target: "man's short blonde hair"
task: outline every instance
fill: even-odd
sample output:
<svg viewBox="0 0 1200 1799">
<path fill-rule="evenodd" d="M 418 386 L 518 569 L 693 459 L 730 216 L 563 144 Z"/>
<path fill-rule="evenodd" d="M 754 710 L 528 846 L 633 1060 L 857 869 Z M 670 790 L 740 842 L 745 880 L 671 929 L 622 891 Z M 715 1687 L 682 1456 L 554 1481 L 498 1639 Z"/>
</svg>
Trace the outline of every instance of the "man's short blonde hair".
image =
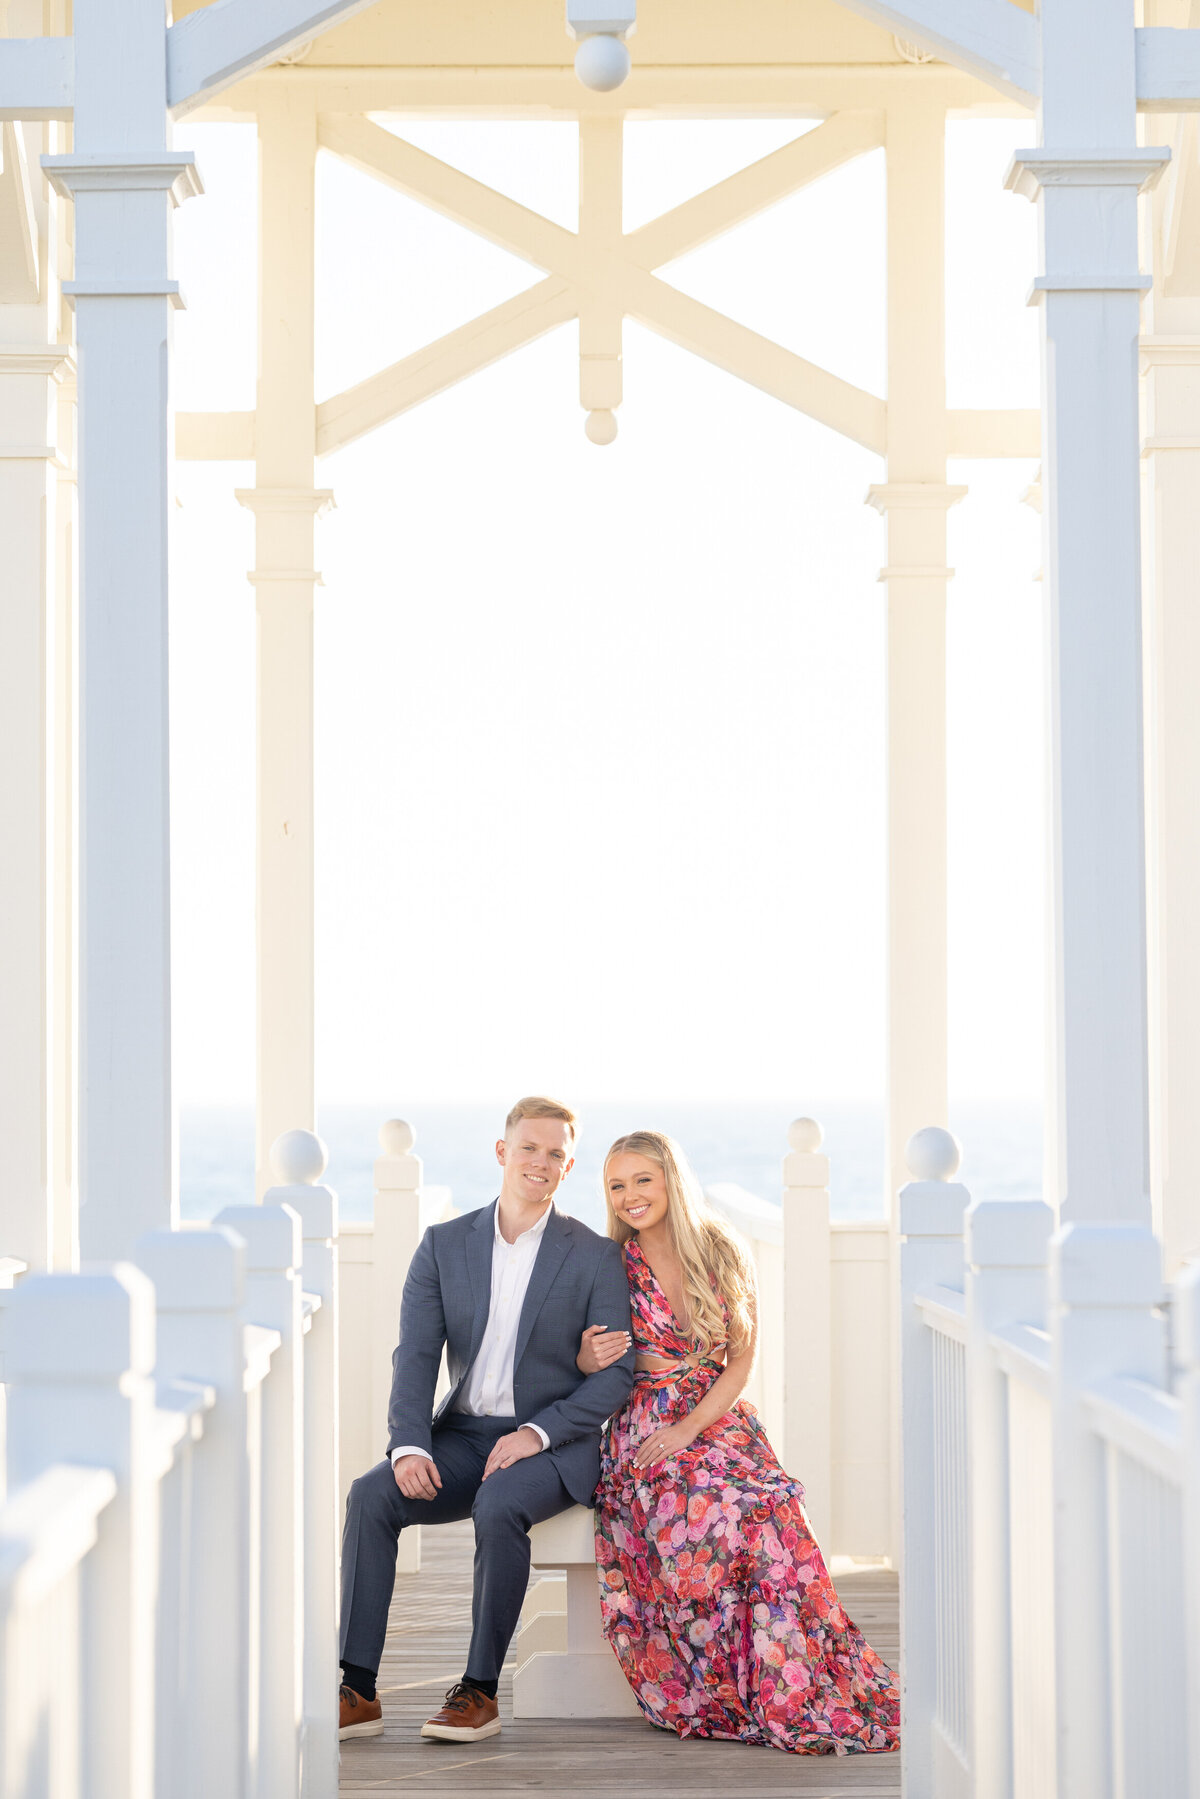
<svg viewBox="0 0 1200 1799">
<path fill-rule="evenodd" d="M 524 1119 L 546 1118 L 559 1120 L 566 1124 L 574 1141 L 577 1135 L 577 1124 L 575 1116 L 568 1107 L 552 1099 L 542 1096 L 530 1096 L 521 1099 L 512 1107 L 505 1121 L 505 1138 L 509 1136 L 515 1125 Z"/>
</svg>

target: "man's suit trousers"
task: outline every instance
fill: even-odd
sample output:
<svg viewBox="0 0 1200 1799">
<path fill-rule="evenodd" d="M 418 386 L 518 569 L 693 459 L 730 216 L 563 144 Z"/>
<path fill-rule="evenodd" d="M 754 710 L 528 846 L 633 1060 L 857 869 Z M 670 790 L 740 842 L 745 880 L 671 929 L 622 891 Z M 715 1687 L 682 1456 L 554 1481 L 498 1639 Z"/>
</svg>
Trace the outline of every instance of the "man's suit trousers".
<svg viewBox="0 0 1200 1799">
<path fill-rule="evenodd" d="M 475 1531 L 472 1637 L 465 1672 L 476 1679 L 496 1681 L 518 1622 L 528 1580 L 531 1555 L 528 1533 L 532 1525 L 565 1510 L 574 1503 L 559 1476 L 550 1453 L 544 1451 L 482 1479 L 487 1457 L 497 1438 L 518 1428 L 515 1419 L 480 1418 L 450 1413 L 434 1430 L 431 1453 L 443 1486 L 432 1501 L 407 1499 L 398 1489 L 390 1462 L 381 1462 L 353 1482 L 348 1497 L 342 1549 L 341 1660 L 376 1671 L 381 1660 L 394 1584 L 399 1532 L 408 1525 L 436 1525 L 472 1517 Z"/>
</svg>

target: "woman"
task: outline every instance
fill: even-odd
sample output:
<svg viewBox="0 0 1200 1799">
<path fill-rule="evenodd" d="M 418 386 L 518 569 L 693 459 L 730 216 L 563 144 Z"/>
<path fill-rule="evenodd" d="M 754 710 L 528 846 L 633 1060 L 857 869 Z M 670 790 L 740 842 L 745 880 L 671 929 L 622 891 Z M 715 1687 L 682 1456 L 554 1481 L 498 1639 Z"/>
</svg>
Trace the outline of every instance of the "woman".
<svg viewBox="0 0 1200 1799">
<path fill-rule="evenodd" d="M 753 1409 L 741 1397 L 753 1366 L 756 1334 L 755 1284 L 748 1255 L 732 1230 L 710 1211 L 680 1151 L 666 1135 L 642 1131 L 620 1138 L 608 1152 L 604 1171 L 609 1233 L 624 1247 L 638 1368 L 632 1398 L 606 1429 L 596 1504 L 596 1542 L 604 1629 L 645 1716 L 680 1735 L 734 1739 L 806 1754 L 847 1754 L 899 1747 L 899 1698 L 893 1676 L 844 1613 L 808 1525 L 801 1484 L 782 1471 Z M 617 1358 L 627 1346 L 621 1333 L 585 1332 L 578 1363 L 587 1374 Z"/>
</svg>

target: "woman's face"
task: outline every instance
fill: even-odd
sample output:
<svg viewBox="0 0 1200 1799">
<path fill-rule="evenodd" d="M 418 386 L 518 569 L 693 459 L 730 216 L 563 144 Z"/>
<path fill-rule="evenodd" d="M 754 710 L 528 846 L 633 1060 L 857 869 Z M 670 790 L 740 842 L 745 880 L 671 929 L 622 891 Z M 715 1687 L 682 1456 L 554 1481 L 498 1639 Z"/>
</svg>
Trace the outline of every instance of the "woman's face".
<svg viewBox="0 0 1200 1799">
<path fill-rule="evenodd" d="M 615 1216 L 629 1225 L 637 1232 L 660 1224 L 666 1217 L 669 1203 L 664 1170 L 654 1162 L 638 1154 L 627 1152 L 612 1156 L 606 1166 L 605 1173 L 606 1194 Z"/>
</svg>

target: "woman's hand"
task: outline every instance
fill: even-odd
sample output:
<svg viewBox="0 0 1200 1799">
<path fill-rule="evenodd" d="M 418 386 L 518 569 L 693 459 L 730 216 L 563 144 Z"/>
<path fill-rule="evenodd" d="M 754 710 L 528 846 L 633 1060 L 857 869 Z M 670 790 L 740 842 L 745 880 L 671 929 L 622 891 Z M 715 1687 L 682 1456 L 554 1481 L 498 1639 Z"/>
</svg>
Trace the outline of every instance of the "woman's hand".
<svg viewBox="0 0 1200 1799">
<path fill-rule="evenodd" d="M 577 1366 L 584 1375 L 591 1375 L 611 1366 L 626 1354 L 631 1344 L 630 1334 L 602 1325 L 585 1328 L 582 1335 L 580 1349 L 576 1359 Z"/>
<path fill-rule="evenodd" d="M 654 1432 L 639 1445 L 633 1457 L 634 1467 L 640 1470 L 645 1470 L 657 1463 L 679 1454 L 693 1442 L 697 1433 L 692 1429 L 689 1418 Z"/>
</svg>

